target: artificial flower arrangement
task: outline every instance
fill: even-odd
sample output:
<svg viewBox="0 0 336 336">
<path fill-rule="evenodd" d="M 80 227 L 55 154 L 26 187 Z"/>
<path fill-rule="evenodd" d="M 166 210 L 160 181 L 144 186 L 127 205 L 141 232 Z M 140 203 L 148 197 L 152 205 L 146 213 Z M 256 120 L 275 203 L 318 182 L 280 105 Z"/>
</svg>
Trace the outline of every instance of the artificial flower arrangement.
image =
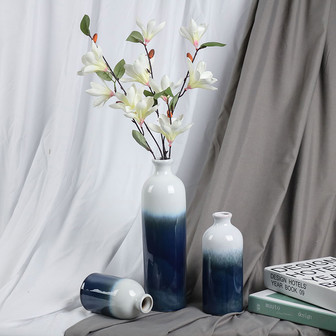
<svg viewBox="0 0 336 336">
<path fill-rule="evenodd" d="M 131 119 L 136 128 L 132 132 L 133 138 L 143 147 L 151 153 L 154 159 L 157 159 L 148 141 L 150 137 L 160 153 L 160 160 L 171 159 L 171 149 L 176 136 L 189 129 L 193 124 L 183 125 L 183 115 L 175 117 L 175 111 L 179 100 L 189 89 L 200 88 L 212 90 L 218 89 L 212 86 L 217 80 L 210 71 L 206 71 L 206 62 L 200 61 L 195 67 L 194 62 L 199 51 L 208 47 L 217 46 L 221 47 L 226 45 L 218 42 L 208 42 L 198 45 L 207 28 L 206 24 L 197 24 L 192 18 L 188 27 L 180 27 L 180 34 L 192 43 L 195 49 L 193 57 L 188 51 L 186 59 L 188 66 L 188 70 L 183 80 L 176 83 L 170 82 L 168 76 L 164 75 L 159 83 L 154 80 L 152 61 L 155 53 L 154 49 L 148 50 L 148 45 L 156 34 L 164 28 L 165 22 L 156 25 L 155 20 L 150 20 L 146 26 L 137 20 L 137 24 L 141 31 L 132 31 L 126 40 L 130 42 L 142 44 L 145 52 L 136 59 L 133 64 L 126 64 L 124 59 L 118 62 L 113 69 L 109 64 L 103 54 L 101 48 L 97 43 L 97 32 L 91 37 L 90 28 L 90 18 L 85 14 L 80 24 L 80 30 L 92 40 L 91 50 L 82 56 L 83 68 L 77 74 L 82 75 L 95 72 L 101 79 L 103 84 L 91 82 L 91 88 L 85 91 L 90 94 L 97 97 L 93 106 L 103 105 L 114 96 L 118 100 L 109 107 L 123 110 L 125 116 Z M 147 123 L 145 119 L 153 113 L 157 114 L 158 124 Z M 165 105 L 166 114 L 159 113 L 159 105 L 162 101 Z M 133 82 L 127 90 L 122 83 Z M 156 139 L 153 132 L 160 134 L 160 141 Z M 107 83 L 114 85 L 112 90 Z M 141 87 L 134 84 L 139 83 Z M 130 77 L 125 78 L 125 74 Z"/>
</svg>

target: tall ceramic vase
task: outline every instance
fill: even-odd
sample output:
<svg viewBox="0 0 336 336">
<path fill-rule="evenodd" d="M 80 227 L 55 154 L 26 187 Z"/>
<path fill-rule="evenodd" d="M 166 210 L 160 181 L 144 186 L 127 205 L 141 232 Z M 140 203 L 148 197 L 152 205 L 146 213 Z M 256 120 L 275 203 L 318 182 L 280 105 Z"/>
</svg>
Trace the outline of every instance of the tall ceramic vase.
<svg viewBox="0 0 336 336">
<path fill-rule="evenodd" d="M 217 315 L 222 315 L 232 312 L 238 312 L 242 311 L 243 305 L 243 238 L 241 233 L 237 228 L 232 225 L 231 220 L 232 214 L 228 212 L 217 212 L 213 214 L 214 223 L 204 234 L 202 239 L 203 261 L 203 311 L 210 314 Z"/>
<path fill-rule="evenodd" d="M 145 291 L 150 294 L 153 298 L 154 303 L 153 310 L 160 311 L 174 311 L 185 307 L 185 288 L 186 266 L 186 200 L 184 184 L 171 170 L 172 160 L 153 160 L 155 170 L 153 175 L 145 182 L 142 192 L 142 215 L 143 237 L 144 263 Z"/>
</svg>

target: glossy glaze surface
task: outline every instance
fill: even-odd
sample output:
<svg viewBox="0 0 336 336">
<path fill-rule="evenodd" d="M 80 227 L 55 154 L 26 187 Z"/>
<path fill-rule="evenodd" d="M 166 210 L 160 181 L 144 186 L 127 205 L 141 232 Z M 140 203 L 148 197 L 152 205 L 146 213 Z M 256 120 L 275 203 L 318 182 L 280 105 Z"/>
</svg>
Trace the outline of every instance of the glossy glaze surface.
<svg viewBox="0 0 336 336">
<path fill-rule="evenodd" d="M 108 275 L 97 273 L 93 273 L 86 278 L 83 283 L 80 290 L 80 298 L 84 308 L 92 312 L 123 319 L 131 319 L 137 316 L 141 313 L 147 313 L 152 309 L 153 301 L 150 295 L 145 294 L 143 287 L 132 279 L 124 279 Z"/>
<path fill-rule="evenodd" d="M 177 216 L 163 217 L 151 215 L 143 212 L 144 256 L 145 290 L 153 296 L 154 304 L 153 309 L 159 311 L 173 311 L 185 307 L 185 285 L 186 263 L 186 234 L 185 215 L 184 213 Z"/>
<path fill-rule="evenodd" d="M 232 214 L 227 212 L 219 212 L 213 214 L 214 222 L 212 226 L 205 232 L 202 239 L 203 261 L 203 311 L 210 314 L 217 315 L 222 315 L 232 312 L 240 312 L 243 308 L 243 237 L 239 230 L 231 224 L 231 220 Z"/>
<path fill-rule="evenodd" d="M 154 303 L 153 309 L 157 311 L 173 311 L 185 307 L 185 284 L 186 262 L 186 200 L 184 184 L 171 170 L 173 160 L 153 160 L 154 168 L 154 173 L 144 184 L 142 192 L 142 214 L 145 286 L 145 290 L 153 297 Z"/>
<path fill-rule="evenodd" d="M 228 258 L 222 259 L 221 256 L 209 253 L 205 253 L 203 256 L 203 308 L 204 312 L 215 315 L 223 315 L 232 312 L 238 312 L 242 311 L 243 305 L 243 298 L 242 294 L 243 284 L 243 272 L 242 257 L 239 251 L 237 256 L 231 260 Z"/>
</svg>

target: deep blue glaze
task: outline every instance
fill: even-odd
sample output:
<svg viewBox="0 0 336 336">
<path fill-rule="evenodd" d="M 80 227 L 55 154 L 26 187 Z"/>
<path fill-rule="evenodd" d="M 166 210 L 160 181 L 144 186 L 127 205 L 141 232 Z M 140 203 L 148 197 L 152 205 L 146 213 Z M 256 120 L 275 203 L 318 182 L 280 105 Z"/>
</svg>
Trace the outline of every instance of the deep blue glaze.
<svg viewBox="0 0 336 336">
<path fill-rule="evenodd" d="M 121 279 L 110 275 L 105 275 L 97 273 L 93 273 L 88 276 L 84 281 L 81 287 L 80 292 L 80 296 L 81 302 L 84 308 L 90 311 L 95 313 L 99 313 L 110 316 L 113 316 L 110 310 L 111 294 L 113 290 L 114 285 Z"/>
<path fill-rule="evenodd" d="M 242 256 L 231 258 L 220 257 L 220 256 L 210 253 L 204 253 L 203 258 L 203 311 L 210 314 L 217 315 L 223 315 L 232 312 L 240 312 L 243 308 L 243 269 Z"/>
<path fill-rule="evenodd" d="M 153 298 L 153 309 L 157 311 L 174 311 L 185 307 L 185 284 L 186 262 L 186 222 L 185 213 L 177 216 L 157 216 L 144 212 L 143 217 L 144 259 L 145 289 Z"/>
</svg>

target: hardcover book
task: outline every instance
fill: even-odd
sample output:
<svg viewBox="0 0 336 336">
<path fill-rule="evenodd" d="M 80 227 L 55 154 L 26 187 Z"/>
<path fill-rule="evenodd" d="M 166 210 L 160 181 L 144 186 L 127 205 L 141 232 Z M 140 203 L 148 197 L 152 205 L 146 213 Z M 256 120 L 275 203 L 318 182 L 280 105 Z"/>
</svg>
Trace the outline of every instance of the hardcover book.
<svg viewBox="0 0 336 336">
<path fill-rule="evenodd" d="M 336 312 L 336 257 L 326 257 L 321 258 L 265 267 L 264 272 L 264 283 L 267 288 L 313 304 Z"/>
<path fill-rule="evenodd" d="M 297 323 L 332 331 L 336 331 L 336 313 L 293 298 L 270 290 L 266 290 L 249 295 L 248 310 L 251 312 L 269 316 Z"/>
</svg>

